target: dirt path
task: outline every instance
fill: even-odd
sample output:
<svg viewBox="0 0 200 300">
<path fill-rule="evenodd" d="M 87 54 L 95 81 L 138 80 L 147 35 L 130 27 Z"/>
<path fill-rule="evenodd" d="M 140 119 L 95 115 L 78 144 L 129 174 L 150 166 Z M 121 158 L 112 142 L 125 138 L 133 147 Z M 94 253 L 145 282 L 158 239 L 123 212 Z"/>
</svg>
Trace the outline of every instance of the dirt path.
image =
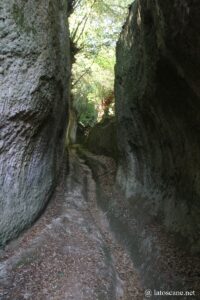
<svg viewBox="0 0 200 300">
<path fill-rule="evenodd" d="M 64 299 L 75 300 L 120 300 L 143 299 L 143 294 L 137 273 L 128 254 L 116 240 L 111 231 L 105 214 L 97 207 L 96 190 L 96 185 L 88 166 L 72 152 L 70 166 L 70 175 L 62 179 L 50 203 L 42 217 L 28 230 L 19 238 L 8 245 L 5 250 L 0 252 L 0 300 L 20 300 L 24 299 L 41 300 L 60 300 Z"/>
<path fill-rule="evenodd" d="M 106 230 L 106 235 L 114 232 L 115 236 L 121 245 L 124 245 L 122 250 L 119 245 L 119 251 L 116 257 L 119 257 L 118 254 L 127 255 L 128 260 L 131 255 L 137 269 L 140 273 L 140 277 L 144 290 L 151 292 L 149 298 L 154 299 L 162 299 L 166 297 L 162 296 L 154 295 L 154 291 L 182 291 L 181 299 L 200 299 L 200 276 L 199 272 L 200 268 L 200 258 L 198 254 L 188 253 L 185 249 L 184 245 L 177 243 L 177 235 L 166 231 L 164 227 L 155 219 L 150 219 L 146 213 L 135 205 L 134 206 L 124 197 L 123 192 L 116 186 L 116 167 L 114 161 L 109 157 L 95 155 L 81 148 L 79 148 L 80 155 L 91 169 L 96 182 L 97 192 L 96 190 L 98 204 L 106 214 L 106 221 L 109 220 L 109 225 L 111 229 Z M 133 287 L 126 276 L 125 281 L 126 286 L 125 291 Z M 111 253 L 115 253 L 115 249 L 116 242 L 114 242 L 114 247 Z M 173 299 L 180 299 L 181 296 L 173 296 Z M 136 205 L 140 199 L 135 198 L 134 200 Z M 123 265 L 119 273 L 126 269 Z M 134 291 L 130 299 L 135 299 Z M 125 299 L 129 299 L 130 295 L 129 293 Z M 110 244 L 112 246 L 112 237 Z M 131 267 L 132 271 L 135 268 Z"/>
</svg>

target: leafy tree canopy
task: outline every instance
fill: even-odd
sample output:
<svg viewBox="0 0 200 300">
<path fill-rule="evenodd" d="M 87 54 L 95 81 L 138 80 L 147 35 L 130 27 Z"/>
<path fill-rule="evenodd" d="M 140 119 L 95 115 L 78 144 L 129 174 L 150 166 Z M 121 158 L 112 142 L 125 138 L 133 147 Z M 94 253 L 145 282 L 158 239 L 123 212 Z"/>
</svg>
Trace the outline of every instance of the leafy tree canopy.
<svg viewBox="0 0 200 300">
<path fill-rule="evenodd" d="M 73 80 L 72 84 L 73 88 L 72 92 L 74 97 L 73 104 L 78 116 L 78 120 L 87 125 L 93 126 L 102 116 L 107 105 L 109 102 L 109 113 L 114 113 L 113 105 L 110 105 L 112 101 L 108 101 L 113 95 L 114 76 L 115 54 L 115 49 L 116 43 L 127 13 L 128 5 L 133 1 L 129 0 L 76 0 L 74 3 L 74 11 L 70 18 L 70 27 L 72 43 L 72 50 L 75 56 L 75 61 L 73 65 Z"/>
</svg>

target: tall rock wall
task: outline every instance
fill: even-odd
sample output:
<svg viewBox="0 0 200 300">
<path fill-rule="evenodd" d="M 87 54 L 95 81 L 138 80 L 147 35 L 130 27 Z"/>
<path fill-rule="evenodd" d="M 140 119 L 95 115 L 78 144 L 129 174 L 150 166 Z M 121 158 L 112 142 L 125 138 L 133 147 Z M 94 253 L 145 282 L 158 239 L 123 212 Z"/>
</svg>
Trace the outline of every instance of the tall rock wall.
<svg viewBox="0 0 200 300">
<path fill-rule="evenodd" d="M 69 56 L 69 35 L 67 25 L 67 0 L 44 0 L 40 1 L 24 0 L 0 0 L 0 7 L 0 128 L 0 246 L 15 236 L 36 218 L 48 200 L 55 185 L 64 154 L 64 147 L 65 131 L 67 123 L 67 112 L 69 93 L 70 61 Z"/>
<path fill-rule="evenodd" d="M 117 131 L 116 126 L 115 118 L 113 117 L 108 117 L 103 119 L 98 123 L 89 131 L 89 135 L 86 139 L 85 144 L 89 150 L 95 154 L 100 155 L 105 155 L 114 158 L 117 162 L 118 154 L 117 148 L 116 131 Z"/>
<path fill-rule="evenodd" d="M 200 4 L 198 0 L 177 0 L 173 1 L 153 0 L 136 0 L 132 5 L 117 46 L 117 57 L 115 90 L 118 137 L 120 152 L 120 165 L 117 179 L 133 205 L 137 205 L 143 211 L 147 217 L 159 219 L 170 231 L 177 233 L 189 242 L 184 245 L 194 252 L 200 250 L 199 238 L 200 226 L 200 126 L 200 57 L 199 53 L 200 45 L 199 33 L 200 29 L 199 17 L 200 11 Z"/>
</svg>

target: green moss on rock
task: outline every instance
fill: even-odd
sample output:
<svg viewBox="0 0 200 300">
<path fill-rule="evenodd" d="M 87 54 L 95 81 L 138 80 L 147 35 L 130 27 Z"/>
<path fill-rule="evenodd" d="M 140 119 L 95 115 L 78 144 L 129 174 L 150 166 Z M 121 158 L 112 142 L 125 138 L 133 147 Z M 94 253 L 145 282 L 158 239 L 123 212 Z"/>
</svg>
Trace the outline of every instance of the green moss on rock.
<svg viewBox="0 0 200 300">
<path fill-rule="evenodd" d="M 30 26 L 27 21 L 25 17 L 24 11 L 24 7 L 21 7 L 14 3 L 12 13 L 13 13 L 13 17 L 17 25 L 20 30 L 20 31 L 24 31 L 25 33 L 29 34 L 31 33 L 36 34 L 36 28 L 35 30 L 34 26 Z"/>
</svg>

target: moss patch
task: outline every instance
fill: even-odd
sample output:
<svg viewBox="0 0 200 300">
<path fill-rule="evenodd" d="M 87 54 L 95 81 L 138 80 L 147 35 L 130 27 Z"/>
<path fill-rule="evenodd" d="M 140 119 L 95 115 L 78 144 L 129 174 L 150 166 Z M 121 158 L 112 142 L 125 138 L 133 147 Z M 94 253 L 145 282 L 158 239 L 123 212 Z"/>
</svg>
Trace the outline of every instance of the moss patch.
<svg viewBox="0 0 200 300">
<path fill-rule="evenodd" d="M 15 270 L 19 268 L 21 268 L 34 262 L 35 260 L 36 262 L 37 256 L 35 254 L 31 254 L 31 255 L 27 257 L 27 256 L 20 258 L 18 262 L 15 264 L 14 268 Z"/>
<path fill-rule="evenodd" d="M 28 24 L 23 11 L 24 11 L 24 7 L 21 7 L 16 4 L 13 4 L 13 8 L 12 11 L 13 17 L 17 25 L 21 32 L 22 31 L 26 33 L 29 34 L 31 33 L 36 34 L 36 29 Z"/>
</svg>

